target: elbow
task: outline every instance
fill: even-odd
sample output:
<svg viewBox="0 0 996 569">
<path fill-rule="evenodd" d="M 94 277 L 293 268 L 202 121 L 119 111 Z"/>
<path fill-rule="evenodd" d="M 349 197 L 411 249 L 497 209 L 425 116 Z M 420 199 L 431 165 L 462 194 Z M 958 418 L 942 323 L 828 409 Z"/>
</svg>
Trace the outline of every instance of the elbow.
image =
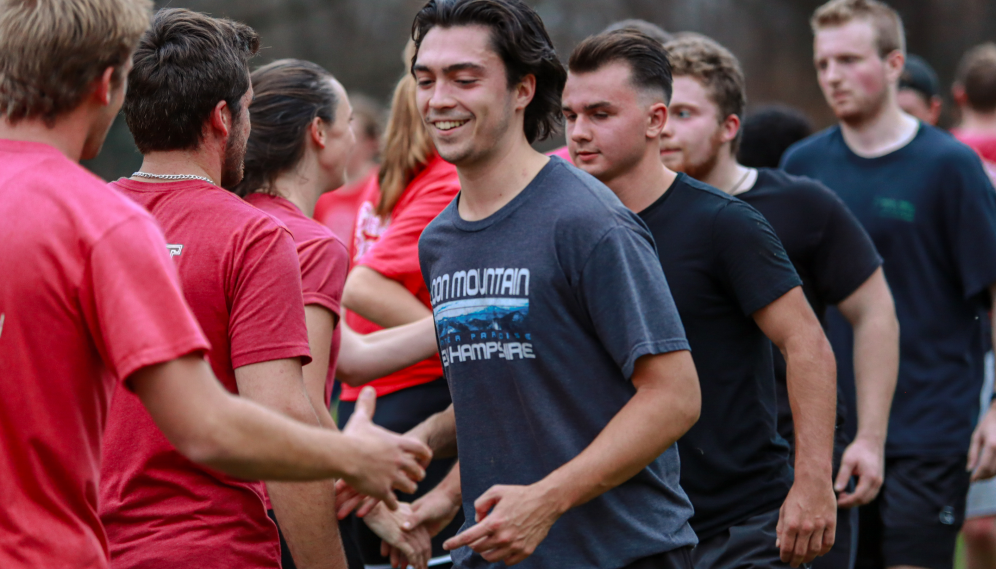
<svg viewBox="0 0 996 569">
<path fill-rule="evenodd" d="M 341 361 L 336 368 L 335 378 L 345 385 L 355 388 L 361 387 L 374 379 L 376 379 L 363 373 L 358 369 L 353 369 L 353 367 L 348 365 L 343 365 Z"/>
<path fill-rule="evenodd" d="M 686 380 L 686 395 L 683 399 L 683 403 L 678 410 L 677 418 L 682 427 L 682 435 L 692 428 L 696 424 L 700 417 L 701 413 L 701 389 L 697 373 L 693 368 Z"/>
<path fill-rule="evenodd" d="M 227 451 L 229 446 L 224 443 L 223 426 L 216 416 L 205 417 L 203 422 L 198 427 L 195 432 L 189 433 L 170 441 L 181 455 L 198 464 L 214 468 L 218 468 L 227 462 L 228 455 Z"/>
</svg>

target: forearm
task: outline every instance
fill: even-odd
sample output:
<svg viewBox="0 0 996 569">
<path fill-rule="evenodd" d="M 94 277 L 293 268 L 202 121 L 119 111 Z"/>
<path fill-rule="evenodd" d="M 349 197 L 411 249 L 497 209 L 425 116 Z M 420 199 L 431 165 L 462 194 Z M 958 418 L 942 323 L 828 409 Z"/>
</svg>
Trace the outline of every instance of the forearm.
<svg viewBox="0 0 996 569">
<path fill-rule="evenodd" d="M 445 458 L 457 456 L 457 445 L 455 415 L 452 403 L 447 409 L 431 416 L 408 432 L 409 435 L 425 443 L 432 450 L 434 458 Z"/>
<path fill-rule="evenodd" d="M 865 439 L 880 445 L 884 445 L 888 427 L 888 420 L 897 380 L 899 361 L 899 328 L 894 313 L 891 318 L 887 315 L 875 318 L 866 318 L 853 325 L 854 335 L 854 366 L 858 423 L 857 438 Z"/>
<path fill-rule="evenodd" d="M 297 567 L 302 569 L 313 568 L 345 569 L 347 565 L 335 515 L 335 495 L 334 480 L 307 483 L 267 482 L 267 488 L 274 512 Z"/>
<path fill-rule="evenodd" d="M 431 311 L 416 297 L 397 281 L 387 278 L 370 268 L 360 265 L 353 269 L 347 280 L 342 299 L 342 303 L 347 309 L 380 326 L 388 328 L 410 323 L 431 315 Z"/>
<path fill-rule="evenodd" d="M 690 356 L 687 351 L 668 354 L 679 366 L 668 371 L 670 382 L 641 386 L 630 400 L 614 417 L 583 452 L 539 482 L 549 491 L 557 497 L 560 513 L 582 504 L 630 479 L 669 448 L 694 425 L 699 416 L 701 400 L 697 376 Z"/>
<path fill-rule="evenodd" d="M 836 364 L 828 342 L 821 333 L 792 339 L 783 351 L 787 364 L 787 385 L 790 405 L 794 422 L 796 454 L 795 464 L 796 478 L 832 481 L 832 461 L 833 435 L 836 413 Z"/>
<path fill-rule="evenodd" d="M 342 323 L 342 341 L 336 371 L 336 377 L 347 385 L 357 387 L 373 380 L 410 366 L 431 356 L 437 352 L 437 345 L 431 317 L 408 324 L 382 330 L 366 335 L 358 334 Z"/>
</svg>

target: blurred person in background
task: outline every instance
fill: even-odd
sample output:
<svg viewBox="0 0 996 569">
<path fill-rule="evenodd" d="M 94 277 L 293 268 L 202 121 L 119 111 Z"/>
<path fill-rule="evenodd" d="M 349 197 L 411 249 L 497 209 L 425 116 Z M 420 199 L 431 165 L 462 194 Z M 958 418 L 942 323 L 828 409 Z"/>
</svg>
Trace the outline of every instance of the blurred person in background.
<svg viewBox="0 0 996 569">
<path fill-rule="evenodd" d="M 812 562 L 813 568 L 846 569 L 852 566 L 857 533 L 857 507 L 871 501 L 877 494 L 883 478 L 885 437 L 890 406 L 895 388 L 899 355 L 899 329 L 891 296 L 881 268 L 882 261 L 866 232 L 840 199 L 819 182 L 772 168 L 749 168 L 736 160 L 737 147 L 749 142 L 741 137 L 740 119 L 746 105 L 745 78 L 735 56 L 713 40 L 699 36 L 686 36 L 665 45 L 673 66 L 674 91 L 662 140 L 662 160 L 672 169 L 686 173 L 752 205 L 770 222 L 803 282 L 803 292 L 823 325 L 828 307 L 836 305 L 855 329 L 855 376 L 858 387 L 858 436 L 852 441 L 842 427 L 848 412 L 843 390 L 838 384 L 833 476 L 838 497 L 837 531 L 833 550 Z M 795 439 L 784 357 L 776 350 L 774 360 L 778 413 L 778 432 L 794 447 Z M 787 122 L 797 135 L 806 125 L 795 112 L 786 119 L 780 109 L 768 114 L 774 123 Z M 769 145 L 764 131 L 757 127 L 750 142 L 760 146 Z M 786 142 L 781 133 L 775 132 L 775 145 Z M 852 475 L 857 479 L 856 486 L 849 486 Z"/>
<path fill-rule="evenodd" d="M 996 182 L 996 44 L 989 42 L 970 49 L 962 58 L 956 70 L 956 78 L 951 92 L 960 112 L 960 123 L 951 131 L 954 136 L 977 152 L 991 178 Z M 967 569 L 996 569 L 996 480 L 973 483 L 969 491 L 966 520 L 963 530 Z M 993 355 L 989 351 L 986 361 L 986 380 L 983 386 L 980 403 L 984 411 L 993 399 Z M 987 334 L 991 334 L 992 330 L 987 328 Z"/>
<path fill-rule="evenodd" d="M 346 320 L 350 328 L 362 334 L 411 323 L 431 316 L 429 291 L 423 280 L 418 258 L 418 240 L 426 226 L 450 203 L 461 189 L 456 168 L 438 156 L 415 104 L 415 79 L 407 73 L 399 82 L 395 90 L 386 131 L 381 165 L 376 179 L 371 179 L 363 190 L 363 199 L 357 214 L 352 252 L 354 265 L 347 279 L 343 295 L 343 305 L 348 310 Z M 452 403 L 439 357 L 434 355 L 414 365 L 370 382 L 377 391 L 379 399 L 375 423 L 395 432 L 406 432 L 428 417 L 447 408 Z M 366 564 L 388 563 L 381 553 L 381 540 L 355 518 L 353 524 Z M 464 523 L 459 514 L 433 541 L 434 562 L 445 562 L 449 557 L 441 545 Z M 344 385 L 339 406 L 339 423 L 345 425 L 353 411 L 360 386 Z M 435 460 L 427 470 L 428 481 L 422 488 L 429 490 L 445 477 L 454 460 Z M 402 497 L 406 502 L 419 498 L 420 494 Z"/>
<path fill-rule="evenodd" d="M 313 218 L 326 226 L 347 246 L 352 242 L 353 231 L 356 215 L 363 197 L 363 191 L 377 175 L 385 109 L 373 99 L 361 94 L 355 94 L 350 97 L 353 113 L 352 127 L 356 140 L 347 162 L 344 185 L 322 195 L 315 206 Z"/>
<path fill-rule="evenodd" d="M 658 246 L 657 255 L 683 323 L 702 388 L 702 418 L 678 440 L 682 486 L 696 510 L 690 521 L 700 540 L 691 556 L 696 569 L 725 569 L 731 567 L 787 568 L 826 554 L 833 544 L 836 512 L 831 477 L 834 412 L 834 360 L 829 345 L 803 293 L 798 276 L 776 235 L 758 212 L 746 204 L 662 164 L 662 152 L 671 141 L 668 124 L 693 109 L 675 107 L 672 92 L 671 50 L 638 31 L 620 30 L 586 38 L 571 54 L 562 105 L 569 148 L 576 165 L 606 184 L 624 204 L 645 222 Z M 787 444 L 777 436 L 774 370 L 771 357 L 771 341 L 784 351 L 790 364 L 788 379 L 798 420 L 799 446 L 794 476 Z"/>
<path fill-rule="evenodd" d="M 796 108 L 781 104 L 760 106 L 744 119 L 740 128 L 740 143 L 737 152 L 737 161 L 743 166 L 753 168 L 778 168 L 784 153 L 791 145 L 811 135 L 814 129 L 812 123 L 806 115 Z"/>
<path fill-rule="evenodd" d="M 943 101 L 940 95 L 940 82 L 934 69 L 922 58 L 913 54 L 908 54 L 904 66 L 903 72 L 900 78 L 896 99 L 899 106 L 905 112 L 929 125 L 937 126 L 943 109 Z"/>
<path fill-rule="evenodd" d="M 797 144 L 787 151 L 782 164 L 787 172 L 818 179 L 840 196 L 868 232 L 884 261 L 883 268 L 894 298 L 901 329 L 899 375 L 886 437 L 884 483 L 876 500 L 859 510 L 858 567 L 917 567 L 951 569 L 957 536 L 964 519 L 969 482 L 996 475 L 996 411 L 990 408 L 978 425 L 979 395 L 983 383 L 984 337 L 979 321 L 996 300 L 996 194 L 976 155 L 948 134 L 902 111 L 897 97 L 905 61 L 905 40 L 901 18 L 894 9 L 876 0 L 832 0 L 816 10 L 810 22 L 814 33 L 814 60 L 819 86 L 840 123 Z M 831 320 L 830 328 L 842 369 L 851 367 L 853 342 L 833 330 L 847 324 Z"/>
<path fill-rule="evenodd" d="M 353 111 L 344 88 L 330 73 L 314 63 L 298 60 L 279 60 L 255 70 L 251 76 L 254 95 L 249 108 L 252 129 L 247 145 L 244 177 L 232 190 L 250 203 L 281 221 L 293 235 L 299 257 L 307 328 L 312 361 L 302 368 L 305 388 L 323 427 L 338 430 L 329 410 L 342 330 L 340 303 L 349 263 L 347 248 L 329 229 L 309 216 L 320 197 L 342 186 L 355 140 L 351 123 Z M 428 532 L 416 533 L 401 532 L 398 517 L 381 504 L 363 519 L 379 535 L 403 551 L 409 561 L 417 567 L 425 567 L 429 556 Z M 413 337 L 408 345 L 386 347 L 382 358 L 396 360 L 400 353 L 417 345 L 420 338 Z M 344 547 L 351 566 L 363 566 L 348 534 L 344 539 Z M 281 532 L 282 569 L 295 569 L 295 562 Z M 421 335 L 433 333 L 431 323 L 425 318 Z M 270 518 L 278 521 L 267 500 Z"/>
</svg>

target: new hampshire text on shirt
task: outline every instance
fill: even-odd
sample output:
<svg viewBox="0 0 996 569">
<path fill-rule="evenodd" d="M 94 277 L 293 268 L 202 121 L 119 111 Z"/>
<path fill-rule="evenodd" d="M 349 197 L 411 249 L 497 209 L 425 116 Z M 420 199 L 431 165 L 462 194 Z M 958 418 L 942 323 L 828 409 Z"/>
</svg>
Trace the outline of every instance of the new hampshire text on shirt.
<svg viewBox="0 0 996 569">
<path fill-rule="evenodd" d="M 431 295 L 443 366 L 476 361 L 532 359 L 536 357 L 528 324 L 530 279 L 530 270 L 525 268 L 479 268 L 448 273 L 431 279 Z"/>
</svg>

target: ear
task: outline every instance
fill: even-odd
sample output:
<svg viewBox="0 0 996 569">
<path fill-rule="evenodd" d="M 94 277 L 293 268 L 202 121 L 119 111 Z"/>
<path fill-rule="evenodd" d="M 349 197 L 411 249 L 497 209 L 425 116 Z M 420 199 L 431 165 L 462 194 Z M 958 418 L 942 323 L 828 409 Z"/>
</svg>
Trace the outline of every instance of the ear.
<svg viewBox="0 0 996 569">
<path fill-rule="evenodd" d="M 210 115 L 210 125 L 213 131 L 221 138 L 227 140 L 229 136 L 232 126 L 232 119 L 231 110 L 226 101 L 221 100 L 215 106 Z"/>
<path fill-rule="evenodd" d="M 740 117 L 734 114 L 730 114 L 722 123 L 723 135 L 723 142 L 729 142 L 735 139 L 739 131 L 741 125 L 741 121 Z"/>
<path fill-rule="evenodd" d="M 902 74 L 905 64 L 905 56 L 900 50 L 894 50 L 886 55 L 884 59 L 886 67 L 886 73 L 889 81 L 893 83 L 897 82 Z"/>
<path fill-rule="evenodd" d="M 646 134 L 647 138 L 651 138 L 655 139 L 660 138 L 668 119 L 668 109 L 665 103 L 661 102 L 656 102 L 648 109 L 648 125 Z"/>
<path fill-rule="evenodd" d="M 104 106 L 110 105 L 113 95 L 113 82 L 115 67 L 107 67 L 101 75 L 94 80 L 93 89 L 93 95 L 98 102 Z"/>
<path fill-rule="evenodd" d="M 308 127 L 307 135 L 314 143 L 318 148 L 323 149 L 326 147 L 326 135 L 324 125 L 324 121 L 319 117 L 315 117 Z"/>
<path fill-rule="evenodd" d="M 536 91 L 536 77 L 532 74 L 528 74 L 523 77 L 515 88 L 516 104 L 516 110 L 524 109 L 531 103 Z"/>
<path fill-rule="evenodd" d="M 963 85 L 959 83 L 954 83 L 951 89 L 953 99 L 958 106 L 965 106 L 967 103 L 967 96 Z"/>
</svg>

